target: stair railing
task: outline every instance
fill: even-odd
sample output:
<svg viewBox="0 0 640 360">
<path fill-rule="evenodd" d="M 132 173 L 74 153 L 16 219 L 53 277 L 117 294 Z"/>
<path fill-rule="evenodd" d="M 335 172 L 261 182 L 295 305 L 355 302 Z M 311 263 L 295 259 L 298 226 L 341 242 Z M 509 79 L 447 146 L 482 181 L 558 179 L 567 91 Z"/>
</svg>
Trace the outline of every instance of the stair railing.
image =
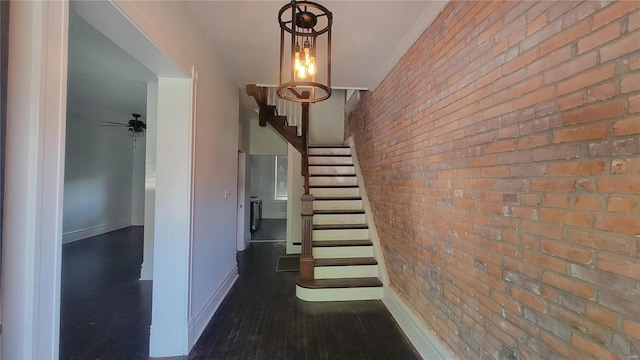
<svg viewBox="0 0 640 360">
<path fill-rule="evenodd" d="M 309 162 L 308 158 L 309 142 L 309 103 L 302 102 L 300 108 L 293 102 L 284 100 L 277 96 L 275 88 L 259 87 L 254 84 L 248 84 L 245 89 L 248 95 L 253 96 L 259 107 L 259 123 L 263 128 L 268 123 L 295 147 L 301 154 L 301 171 L 304 178 L 304 194 L 301 198 L 302 202 L 302 231 L 299 279 L 303 281 L 312 281 L 314 277 L 314 261 L 312 251 L 313 211 L 313 197 L 309 191 Z M 307 90 L 295 95 L 300 98 L 309 98 L 310 94 Z M 296 126 L 296 133 L 293 137 L 286 129 L 291 126 Z"/>
</svg>

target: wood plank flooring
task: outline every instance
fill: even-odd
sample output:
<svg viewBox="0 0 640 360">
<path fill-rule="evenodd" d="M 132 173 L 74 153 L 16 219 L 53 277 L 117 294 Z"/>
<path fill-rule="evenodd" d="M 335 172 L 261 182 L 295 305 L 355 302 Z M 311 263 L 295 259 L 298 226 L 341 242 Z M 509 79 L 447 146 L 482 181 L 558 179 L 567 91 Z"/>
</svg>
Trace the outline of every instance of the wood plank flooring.
<svg viewBox="0 0 640 360">
<path fill-rule="evenodd" d="M 142 261 L 143 235 L 143 227 L 131 227 L 63 245 L 61 305 L 60 359 L 148 359 L 149 326 L 151 315 L 151 281 L 139 281 L 140 267 Z"/>
<path fill-rule="evenodd" d="M 307 303 L 296 298 L 294 284 L 296 272 L 275 272 L 278 257 L 286 252 L 284 243 L 265 243 L 253 242 L 248 249 L 238 255 L 240 277 L 220 307 L 189 356 L 182 359 L 259 360 L 319 360 L 362 359 L 407 360 L 420 358 L 380 301 L 321 303 Z M 148 355 L 148 339 L 151 309 L 151 281 L 138 281 L 140 264 L 142 259 L 142 228 L 136 227 L 121 230 L 63 246 L 60 359 L 146 359 Z"/>
<path fill-rule="evenodd" d="M 420 357 L 401 331 L 383 304 L 379 301 L 316 303 L 307 303 L 296 298 L 294 284 L 296 273 L 275 272 L 277 258 L 285 252 L 283 243 L 252 243 L 250 247 L 238 256 L 240 276 L 191 353 L 189 359 L 251 360 L 296 359 L 367 360 L 420 359 Z"/>
</svg>

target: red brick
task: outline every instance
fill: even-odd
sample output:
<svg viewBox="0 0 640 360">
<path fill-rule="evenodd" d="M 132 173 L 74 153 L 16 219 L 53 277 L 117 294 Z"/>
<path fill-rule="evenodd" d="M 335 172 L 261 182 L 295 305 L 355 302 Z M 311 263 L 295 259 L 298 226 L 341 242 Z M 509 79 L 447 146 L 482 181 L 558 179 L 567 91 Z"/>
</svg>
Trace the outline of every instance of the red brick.
<svg viewBox="0 0 640 360">
<path fill-rule="evenodd" d="M 491 299 L 504 308 L 512 312 L 517 314 L 521 314 L 521 309 L 519 304 L 511 298 L 501 293 L 496 291 L 491 291 Z"/>
<path fill-rule="evenodd" d="M 545 197 L 545 206 L 549 207 L 564 208 L 568 208 L 570 203 L 570 199 L 568 195 L 564 194 L 546 194 Z"/>
<path fill-rule="evenodd" d="M 544 76 L 546 84 L 552 84 L 578 73 L 594 67 L 597 62 L 597 53 L 593 51 L 583 55 L 564 64 L 555 67 L 545 72 Z"/>
<path fill-rule="evenodd" d="M 586 195 L 577 195 L 576 198 L 574 208 L 577 210 L 583 210 L 600 211 L 602 207 L 601 208 L 600 202 L 600 198 L 596 196 Z"/>
<path fill-rule="evenodd" d="M 590 264 L 592 260 L 592 255 L 591 251 L 572 246 L 565 245 L 561 243 L 543 240 L 540 240 L 540 247 L 543 252 L 556 257 L 561 257 L 573 262 L 576 262 L 584 264 Z"/>
<path fill-rule="evenodd" d="M 619 175 L 624 174 L 640 174 L 640 158 L 629 158 L 625 159 L 618 159 L 612 160 L 610 166 L 610 170 L 611 174 Z"/>
<path fill-rule="evenodd" d="M 566 162 L 554 163 L 550 164 L 549 173 L 550 176 L 573 176 L 596 175 L 604 173 L 605 163 L 603 160 L 593 160 L 595 161 L 579 162 Z"/>
<path fill-rule="evenodd" d="M 563 123 L 565 126 L 574 125 L 597 121 L 619 117 L 622 115 L 624 108 L 624 103 L 621 101 L 614 101 L 590 106 L 567 112 L 563 114 Z"/>
<path fill-rule="evenodd" d="M 613 131 L 616 136 L 623 136 L 627 135 L 640 134 L 640 116 L 634 116 L 634 117 L 623 119 L 618 121 L 613 124 Z"/>
<path fill-rule="evenodd" d="M 546 133 L 541 135 L 533 135 L 525 137 L 520 137 L 518 141 L 518 149 L 528 149 L 543 146 L 549 144 L 548 136 Z"/>
<path fill-rule="evenodd" d="M 611 98 L 617 94 L 617 86 L 615 82 L 611 81 L 606 83 L 600 84 L 589 89 L 586 94 L 586 101 L 589 103 L 598 102 L 596 101 L 606 100 Z"/>
<path fill-rule="evenodd" d="M 540 254 L 539 252 L 525 251 L 523 254 L 523 260 L 528 263 L 533 264 L 544 269 L 551 270 L 555 272 L 565 272 L 567 267 L 566 261 L 549 256 Z"/>
<path fill-rule="evenodd" d="M 533 161 L 558 160 L 563 160 L 574 159 L 578 157 L 579 149 L 579 145 L 569 144 L 561 144 L 563 145 L 548 146 L 548 147 L 533 149 Z"/>
<path fill-rule="evenodd" d="M 630 320 L 624 320 L 623 327 L 623 331 L 628 335 L 640 340 L 640 323 Z"/>
<path fill-rule="evenodd" d="M 562 179 L 557 178 L 553 179 L 530 179 L 529 191 L 534 191 L 563 192 L 571 192 L 575 191 L 576 187 L 575 180 L 571 179 Z"/>
<path fill-rule="evenodd" d="M 613 252 L 626 255 L 630 255 L 632 250 L 632 245 L 633 241 L 626 235 L 614 233 L 600 232 L 588 229 L 567 228 L 567 241 L 584 246 L 590 247 L 596 249 Z"/>
<path fill-rule="evenodd" d="M 593 124 L 591 125 L 569 128 L 553 131 L 553 139 L 554 143 L 572 142 L 579 141 L 599 139 L 604 139 L 607 135 L 607 124 Z"/>
<path fill-rule="evenodd" d="M 615 2 L 610 5 L 594 15 L 593 29 L 596 29 L 609 23 L 620 18 L 625 15 L 629 13 L 640 6 L 636 1 L 622 1 L 618 2 Z"/>
<path fill-rule="evenodd" d="M 557 100 L 559 110 L 563 111 L 575 108 L 584 104 L 585 102 L 585 95 L 583 91 L 566 96 L 560 97 Z"/>
<path fill-rule="evenodd" d="M 617 322 L 618 318 L 615 313 L 612 312 L 603 307 L 587 302 L 586 306 L 585 313 L 589 318 L 612 329 L 617 329 Z"/>
<path fill-rule="evenodd" d="M 511 294 L 515 299 L 532 308 L 542 313 L 546 313 L 547 309 L 546 307 L 546 303 L 543 299 L 532 294 L 526 291 L 519 289 L 515 287 L 511 287 Z"/>
<path fill-rule="evenodd" d="M 636 236 L 640 236 L 640 221 L 638 217 L 630 217 L 607 215 L 596 215 L 594 218 L 594 228 L 597 229 L 617 233 L 622 233 Z"/>
<path fill-rule="evenodd" d="M 631 70 L 636 70 L 640 69 L 640 54 L 634 56 L 632 56 L 623 62 L 628 65 L 630 71 Z M 638 12 L 638 17 L 640 20 L 640 12 Z"/>
<path fill-rule="evenodd" d="M 595 358 L 601 360 L 624 360 L 624 358 L 609 351 L 603 347 L 603 346 L 574 333 L 571 338 L 571 344 L 575 347 L 586 353 L 591 355 Z"/>
<path fill-rule="evenodd" d="M 594 299 L 595 295 L 595 291 L 592 287 L 582 283 L 567 278 L 563 276 L 549 271 L 545 271 L 542 276 L 542 281 L 547 284 L 582 298 L 587 299 Z"/>
<path fill-rule="evenodd" d="M 616 38 L 620 35 L 621 28 L 619 23 L 612 23 L 610 25 L 591 33 L 587 36 L 578 41 L 578 53 L 582 53 L 597 47 L 601 46 L 606 43 Z"/>
<path fill-rule="evenodd" d="M 638 73 L 634 73 L 626 75 L 627 76 L 622 77 L 621 84 L 621 92 L 624 93 L 634 92 L 635 91 L 640 90 L 640 72 L 636 72 Z M 638 35 L 640 38 L 640 33 Z"/>
<path fill-rule="evenodd" d="M 590 31 L 592 26 L 592 18 L 587 18 L 573 26 L 571 28 L 565 29 L 557 35 L 549 39 L 543 43 L 539 47 L 539 56 L 544 55 L 564 45 L 568 44 L 572 42 L 579 37 Z"/>
<path fill-rule="evenodd" d="M 629 113 L 635 113 L 640 112 L 640 94 L 634 96 L 630 96 L 628 100 L 629 104 Z"/>
<path fill-rule="evenodd" d="M 542 208 L 540 211 L 540 218 L 542 221 L 553 222 L 569 225 L 580 226 L 586 226 L 590 223 L 589 218 L 585 213 L 579 212 L 572 212 L 564 210 Z"/>
<path fill-rule="evenodd" d="M 544 102 L 553 98 L 555 94 L 555 88 L 548 86 L 550 87 L 540 88 L 532 92 L 522 96 L 518 98 L 513 101 L 513 109 L 516 110 L 521 109 Z"/>
<path fill-rule="evenodd" d="M 605 177 L 598 179 L 597 186 L 598 192 L 603 193 L 631 194 L 640 194 L 640 176 L 636 175 L 628 176 L 623 178 L 617 177 Z"/>
<path fill-rule="evenodd" d="M 604 63 L 610 60 L 618 58 L 624 55 L 634 51 L 640 47 L 640 32 L 636 31 L 635 33 L 630 33 L 619 39 L 604 46 L 599 49 L 600 57 L 600 62 Z"/>
<path fill-rule="evenodd" d="M 556 65 L 564 62 L 571 59 L 572 55 L 571 50 L 571 46 L 566 46 L 564 47 L 544 56 L 541 57 L 527 66 L 527 75 L 531 76 L 537 73 L 551 68 Z"/>
<path fill-rule="evenodd" d="M 628 31 L 632 31 L 636 30 L 640 28 L 640 11 L 638 11 L 633 14 L 629 15 L 628 20 Z"/>
<path fill-rule="evenodd" d="M 613 78 L 615 74 L 614 64 L 610 64 L 594 70 L 580 74 L 566 81 L 559 83 L 557 93 L 559 96 L 577 90 L 582 89 L 605 80 Z"/>
<path fill-rule="evenodd" d="M 612 197 L 614 196 L 608 198 L 607 207 L 607 211 L 621 213 L 632 214 L 636 212 L 637 204 L 636 200 L 632 198 Z"/>
<path fill-rule="evenodd" d="M 640 280 L 640 261 L 636 260 L 630 260 L 627 258 L 616 257 L 602 254 L 599 254 L 597 257 L 598 268 L 607 271 L 631 278 L 633 279 Z"/>
</svg>

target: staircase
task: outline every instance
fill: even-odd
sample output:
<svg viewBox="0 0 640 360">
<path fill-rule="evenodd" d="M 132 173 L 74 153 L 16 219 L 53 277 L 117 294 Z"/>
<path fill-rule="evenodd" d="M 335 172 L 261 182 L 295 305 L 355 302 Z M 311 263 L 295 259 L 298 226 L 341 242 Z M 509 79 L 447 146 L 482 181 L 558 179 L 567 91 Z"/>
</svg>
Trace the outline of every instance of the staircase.
<svg viewBox="0 0 640 360">
<path fill-rule="evenodd" d="M 375 254 L 353 161 L 349 146 L 309 146 L 309 103 L 302 102 L 299 113 L 292 103 L 279 100 L 273 88 L 261 87 L 250 83 L 246 88 L 247 94 L 254 97 L 259 107 L 259 125 L 265 127 L 268 123 L 301 153 L 301 165 L 305 191 L 302 197 L 302 230 L 300 268 L 296 281 L 296 296 L 304 301 L 342 301 L 383 299 L 383 285 L 379 275 L 383 270 L 373 254 Z M 308 92 L 302 92 L 300 99 L 308 99 Z"/>
<path fill-rule="evenodd" d="M 349 147 L 339 146 L 311 146 L 309 150 L 309 174 L 310 194 L 314 197 L 313 206 L 312 254 L 314 259 L 314 279 L 306 281 L 298 278 L 296 282 L 296 294 L 298 298 L 308 301 L 337 301 L 381 299 L 383 294 L 383 285 L 378 276 L 380 270 L 374 255 L 373 245 L 370 239 L 368 223 L 361 196 Z"/>
</svg>

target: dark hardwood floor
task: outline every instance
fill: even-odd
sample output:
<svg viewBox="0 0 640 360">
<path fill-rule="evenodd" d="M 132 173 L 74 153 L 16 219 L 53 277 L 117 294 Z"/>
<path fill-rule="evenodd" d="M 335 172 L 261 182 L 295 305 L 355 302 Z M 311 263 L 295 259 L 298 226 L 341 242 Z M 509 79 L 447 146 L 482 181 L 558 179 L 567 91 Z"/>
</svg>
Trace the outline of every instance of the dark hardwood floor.
<svg viewBox="0 0 640 360">
<path fill-rule="evenodd" d="M 263 219 L 260 225 L 256 231 L 252 234 L 251 239 L 253 241 L 286 241 L 286 219 Z"/>
<path fill-rule="evenodd" d="M 420 357 L 401 331 L 381 301 L 338 302 L 326 303 L 310 303 L 299 300 L 295 297 L 294 280 L 296 273 L 274 271 L 279 256 L 284 254 L 285 245 L 281 243 L 255 243 L 238 256 L 240 277 L 216 313 L 191 353 L 189 359 L 251 360 L 294 359 L 332 359 L 367 360 L 420 359 Z"/>
<path fill-rule="evenodd" d="M 295 272 L 275 272 L 278 257 L 284 254 L 285 243 L 255 243 L 238 255 L 240 277 L 218 310 L 189 356 L 184 358 L 192 359 L 249 360 L 329 359 L 406 360 L 420 358 L 380 301 L 320 303 L 308 303 L 295 298 Z M 60 359 L 146 359 L 148 355 L 148 340 L 151 309 L 151 281 L 138 281 L 140 265 L 142 258 L 142 228 L 135 227 L 117 231 L 63 246 Z"/>
<path fill-rule="evenodd" d="M 149 328 L 151 311 L 151 297 L 152 285 L 151 281 L 139 281 L 140 267 L 142 261 L 143 235 L 143 227 L 131 227 L 63 245 L 62 258 L 61 321 L 60 344 L 60 359 L 148 359 Z"/>
</svg>

